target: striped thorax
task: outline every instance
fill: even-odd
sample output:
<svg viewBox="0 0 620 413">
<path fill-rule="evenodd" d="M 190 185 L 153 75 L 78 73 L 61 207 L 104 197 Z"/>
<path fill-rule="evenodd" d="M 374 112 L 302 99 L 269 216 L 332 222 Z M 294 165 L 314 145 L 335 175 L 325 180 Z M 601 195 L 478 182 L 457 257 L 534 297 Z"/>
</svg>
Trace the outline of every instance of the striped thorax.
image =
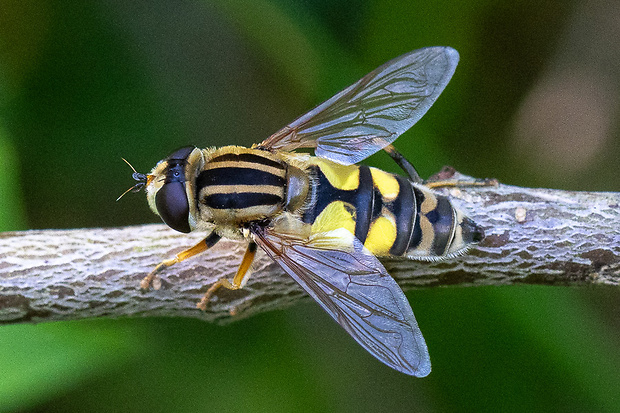
<svg viewBox="0 0 620 413">
<path fill-rule="evenodd" d="M 151 173 L 155 177 L 147 188 L 147 196 L 152 210 L 161 216 L 168 225 L 183 232 L 189 232 L 195 229 L 214 229 L 237 239 L 245 224 L 272 218 L 285 212 L 297 214 L 306 202 L 309 192 L 309 178 L 306 173 L 279 154 L 267 151 L 236 146 L 229 146 L 216 149 L 182 148 L 159 163 Z M 166 202 L 156 202 L 162 197 L 161 193 L 171 192 L 167 186 L 177 185 L 181 181 L 185 188 L 176 190 L 177 198 L 166 197 Z M 174 174 L 178 171 L 182 171 L 182 179 L 174 180 Z"/>
</svg>

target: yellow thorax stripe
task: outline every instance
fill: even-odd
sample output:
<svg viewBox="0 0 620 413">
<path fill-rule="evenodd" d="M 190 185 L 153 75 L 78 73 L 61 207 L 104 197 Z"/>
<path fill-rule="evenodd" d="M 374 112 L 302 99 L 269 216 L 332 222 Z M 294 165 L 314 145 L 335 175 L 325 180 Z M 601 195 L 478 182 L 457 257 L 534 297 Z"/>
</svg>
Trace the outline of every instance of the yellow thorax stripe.
<svg viewBox="0 0 620 413">
<path fill-rule="evenodd" d="M 220 193 L 226 194 L 239 193 L 247 193 L 268 194 L 282 196 L 283 190 L 283 186 L 261 185 L 210 185 L 205 187 L 201 190 L 201 194 L 204 196 Z"/>
<path fill-rule="evenodd" d="M 209 170 L 223 168 L 245 168 L 258 170 L 270 173 L 277 176 L 284 177 L 286 173 L 285 169 L 253 162 L 241 161 L 215 161 L 211 162 L 207 162 L 203 170 Z"/>
</svg>

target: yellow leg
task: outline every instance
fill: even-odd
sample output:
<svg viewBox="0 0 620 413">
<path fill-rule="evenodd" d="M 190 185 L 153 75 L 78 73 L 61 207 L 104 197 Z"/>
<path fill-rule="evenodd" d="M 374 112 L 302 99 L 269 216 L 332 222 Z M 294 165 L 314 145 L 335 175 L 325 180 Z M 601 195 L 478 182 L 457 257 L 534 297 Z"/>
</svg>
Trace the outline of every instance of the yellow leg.
<svg viewBox="0 0 620 413">
<path fill-rule="evenodd" d="M 403 155 L 398 152 L 392 144 L 390 144 L 383 148 L 383 149 L 407 174 L 413 183 L 422 183 L 429 188 L 448 187 L 482 186 L 497 186 L 499 182 L 495 179 L 485 179 L 473 181 L 463 181 L 448 179 L 444 179 L 436 181 L 423 181 L 413 166 Z"/>
<path fill-rule="evenodd" d="M 225 278 L 222 278 L 211 286 L 197 305 L 197 308 L 205 311 L 208 303 L 213 295 L 221 286 L 231 290 L 236 290 L 241 288 L 245 285 L 251 274 L 248 270 L 249 270 L 256 254 L 257 244 L 251 241 L 248 246 L 241 263 L 234 278 L 232 283 Z"/>
<path fill-rule="evenodd" d="M 159 289 L 161 283 L 156 281 L 156 277 L 158 273 L 171 266 L 182 261 L 205 251 L 217 243 L 222 238 L 213 231 L 209 236 L 197 244 L 190 248 L 181 252 L 171 259 L 165 260 L 156 266 L 156 268 L 143 279 L 140 284 L 142 289 L 148 289 L 152 284 L 155 289 Z"/>
<path fill-rule="evenodd" d="M 499 182 L 495 179 L 479 179 L 481 180 L 469 181 L 450 180 L 428 181 L 424 182 L 424 185 L 430 188 L 447 187 L 456 187 L 479 186 L 497 186 Z"/>
</svg>

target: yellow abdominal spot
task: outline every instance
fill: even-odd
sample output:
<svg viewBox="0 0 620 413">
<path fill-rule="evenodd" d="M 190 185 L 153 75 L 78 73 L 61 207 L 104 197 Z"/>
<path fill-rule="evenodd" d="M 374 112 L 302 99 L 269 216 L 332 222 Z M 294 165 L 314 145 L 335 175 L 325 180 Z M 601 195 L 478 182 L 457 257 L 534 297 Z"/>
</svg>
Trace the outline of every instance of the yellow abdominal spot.
<svg viewBox="0 0 620 413">
<path fill-rule="evenodd" d="M 396 239 L 396 227 L 394 221 L 385 216 L 381 216 L 374 221 L 371 225 L 365 243 L 366 248 L 371 251 L 374 255 L 381 256 L 385 256 L 389 255 L 389 251 Z"/>
<path fill-rule="evenodd" d="M 312 225 L 311 232 L 316 233 L 326 232 L 341 228 L 345 228 L 354 235 L 355 230 L 355 220 L 350 211 L 352 209 L 346 210 L 344 201 L 334 201 L 327 205 L 315 220 Z"/>
<path fill-rule="evenodd" d="M 342 165 L 332 162 L 324 160 L 316 157 L 314 163 L 319 166 L 321 170 L 332 186 L 341 190 L 355 190 L 359 185 L 359 167 L 355 165 Z"/>
<path fill-rule="evenodd" d="M 398 196 L 399 192 L 399 184 L 396 178 L 391 174 L 375 168 L 369 168 L 375 185 L 379 190 L 382 195 L 387 202 L 394 200 Z"/>
</svg>

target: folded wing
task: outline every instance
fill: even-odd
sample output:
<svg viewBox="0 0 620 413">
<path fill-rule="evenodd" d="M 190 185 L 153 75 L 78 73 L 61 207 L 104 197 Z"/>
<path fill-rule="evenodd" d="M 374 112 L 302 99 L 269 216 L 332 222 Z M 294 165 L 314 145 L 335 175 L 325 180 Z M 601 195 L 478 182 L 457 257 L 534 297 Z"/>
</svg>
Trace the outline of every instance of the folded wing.
<svg viewBox="0 0 620 413">
<path fill-rule="evenodd" d="M 427 348 L 408 301 L 400 288 L 376 257 L 369 253 L 357 239 L 344 229 L 315 235 L 309 240 L 304 241 L 273 232 L 269 227 L 255 227 L 253 231 L 257 243 L 292 277 L 363 347 L 379 360 L 397 370 L 410 375 L 423 377 L 429 374 L 431 367 Z"/>
<path fill-rule="evenodd" d="M 315 148 L 315 155 L 346 165 L 356 163 L 384 148 L 417 122 L 429 109 L 448 83 L 454 73 L 459 57 L 457 51 L 448 47 L 430 47 L 413 51 L 388 62 L 371 72 L 355 83 L 299 118 L 258 145 L 260 147 L 287 150 L 299 148 Z"/>
</svg>

